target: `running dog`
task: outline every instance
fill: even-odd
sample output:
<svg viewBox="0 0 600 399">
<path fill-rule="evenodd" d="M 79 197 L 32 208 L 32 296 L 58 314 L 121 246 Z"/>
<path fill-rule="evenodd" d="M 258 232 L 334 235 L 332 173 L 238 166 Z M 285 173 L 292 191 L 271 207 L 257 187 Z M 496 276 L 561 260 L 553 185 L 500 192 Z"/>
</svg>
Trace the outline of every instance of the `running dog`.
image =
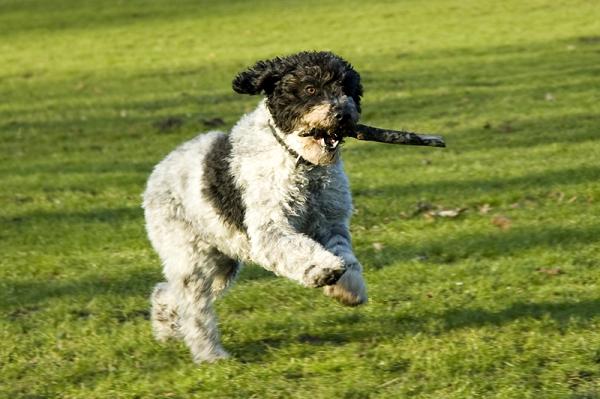
<svg viewBox="0 0 600 399">
<path fill-rule="evenodd" d="M 220 342 L 213 302 L 234 280 L 243 262 L 252 262 L 308 287 L 324 287 L 324 293 L 349 306 L 355 306 L 368 301 L 361 265 L 353 253 L 349 228 L 352 206 L 348 181 L 340 156 L 343 139 L 359 120 L 362 89 L 359 75 L 348 62 L 331 52 L 302 52 L 293 55 L 261 61 L 237 75 L 233 81 L 233 88 L 237 93 L 265 96 L 255 110 L 243 116 L 228 134 L 214 131 L 200 135 L 176 149 L 156 166 L 148 181 L 143 203 L 149 239 L 162 260 L 166 282 L 158 283 L 151 297 L 153 329 L 156 339 L 181 338 L 188 344 L 195 362 L 211 362 L 228 356 Z"/>
</svg>

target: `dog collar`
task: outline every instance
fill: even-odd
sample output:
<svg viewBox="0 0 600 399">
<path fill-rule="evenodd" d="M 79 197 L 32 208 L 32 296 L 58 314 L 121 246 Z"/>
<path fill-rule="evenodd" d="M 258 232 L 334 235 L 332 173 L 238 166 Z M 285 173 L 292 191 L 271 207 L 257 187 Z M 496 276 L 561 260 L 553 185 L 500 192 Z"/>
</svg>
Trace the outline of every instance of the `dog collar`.
<svg viewBox="0 0 600 399">
<path fill-rule="evenodd" d="M 285 142 L 277 133 L 270 120 L 268 123 L 271 132 L 277 141 L 292 157 L 296 159 L 295 167 L 299 165 L 299 164 L 303 164 L 311 166 L 315 166 L 300 155 L 300 154 L 290 147 Z"/>
</svg>

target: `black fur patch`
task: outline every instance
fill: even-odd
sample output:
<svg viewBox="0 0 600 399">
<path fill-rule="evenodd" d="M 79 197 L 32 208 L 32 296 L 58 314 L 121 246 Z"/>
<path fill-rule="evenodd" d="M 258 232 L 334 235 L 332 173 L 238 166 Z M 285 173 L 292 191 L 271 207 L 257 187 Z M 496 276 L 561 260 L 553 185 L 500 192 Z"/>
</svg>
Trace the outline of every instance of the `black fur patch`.
<svg viewBox="0 0 600 399">
<path fill-rule="evenodd" d="M 245 210 L 242 200 L 241 192 L 240 188 L 235 185 L 234 179 L 230 169 L 230 157 L 232 147 L 228 136 L 222 135 L 216 139 L 210 151 L 205 158 L 204 167 L 204 187 L 202 193 L 210 202 L 219 215 L 227 222 L 241 231 L 247 231 L 244 224 Z"/>
</svg>

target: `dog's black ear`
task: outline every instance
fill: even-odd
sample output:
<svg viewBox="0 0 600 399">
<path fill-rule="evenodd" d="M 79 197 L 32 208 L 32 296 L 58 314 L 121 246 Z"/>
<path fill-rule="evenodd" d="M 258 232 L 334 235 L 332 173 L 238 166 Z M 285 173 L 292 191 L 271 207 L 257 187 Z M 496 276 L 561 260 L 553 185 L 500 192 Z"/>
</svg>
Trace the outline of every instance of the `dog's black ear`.
<svg viewBox="0 0 600 399">
<path fill-rule="evenodd" d="M 350 65 L 346 70 L 344 75 L 343 82 L 344 87 L 347 94 L 351 96 L 355 102 L 358 112 L 361 112 L 360 102 L 363 94 L 363 89 L 360 76 Z"/>
<path fill-rule="evenodd" d="M 283 60 L 279 58 L 271 60 L 258 61 L 254 66 L 245 71 L 239 73 L 234 79 L 232 83 L 233 90 L 239 93 L 254 95 L 263 92 L 268 95 L 272 93 L 277 82 L 283 76 L 285 67 Z"/>
</svg>

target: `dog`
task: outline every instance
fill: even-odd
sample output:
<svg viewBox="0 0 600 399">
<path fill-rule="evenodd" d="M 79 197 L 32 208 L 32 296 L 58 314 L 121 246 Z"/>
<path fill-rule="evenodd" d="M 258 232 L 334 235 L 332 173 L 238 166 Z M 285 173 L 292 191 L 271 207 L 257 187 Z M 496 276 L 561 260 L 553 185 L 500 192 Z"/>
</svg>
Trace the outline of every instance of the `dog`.
<svg viewBox="0 0 600 399">
<path fill-rule="evenodd" d="M 151 316 L 154 335 L 160 342 L 169 338 L 182 338 L 189 348 L 195 362 L 212 362 L 229 356 L 220 343 L 213 303 L 234 281 L 243 262 L 253 262 L 275 273 L 308 287 L 324 287 L 324 293 L 349 306 L 361 305 L 367 301 L 366 287 L 362 277 L 362 266 L 353 253 L 349 228 L 352 206 L 349 184 L 340 156 L 344 136 L 360 119 L 362 88 L 360 77 L 349 62 L 330 52 L 302 52 L 288 56 L 260 61 L 237 75 L 233 81 L 233 88 L 237 93 L 265 96 L 255 109 L 242 117 L 227 135 L 217 130 L 202 134 L 178 147 L 154 168 L 142 198 L 148 236 L 163 264 L 166 281 L 156 285 L 151 297 Z"/>
</svg>

